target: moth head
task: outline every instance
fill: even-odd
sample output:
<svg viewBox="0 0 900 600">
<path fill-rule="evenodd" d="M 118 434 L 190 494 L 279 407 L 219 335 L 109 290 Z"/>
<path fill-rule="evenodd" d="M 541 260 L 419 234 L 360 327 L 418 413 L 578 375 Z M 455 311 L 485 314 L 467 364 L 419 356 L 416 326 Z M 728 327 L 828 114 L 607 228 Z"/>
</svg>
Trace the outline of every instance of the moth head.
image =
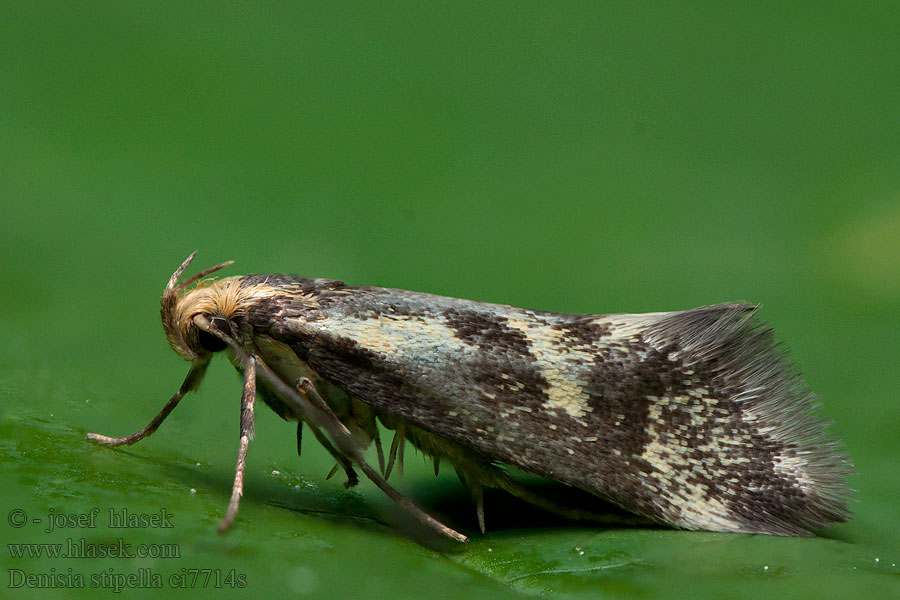
<svg viewBox="0 0 900 600">
<path fill-rule="evenodd" d="M 214 328 L 230 335 L 230 320 L 240 310 L 241 288 L 239 278 L 231 278 L 210 282 L 202 282 L 203 278 L 233 263 L 229 261 L 207 269 L 180 283 L 179 278 L 197 254 L 195 250 L 172 275 L 161 297 L 161 317 L 166 336 L 173 350 L 187 360 L 195 360 L 226 348 L 228 344 L 208 330 Z M 198 286 L 183 294 L 187 286 L 199 281 Z"/>
</svg>

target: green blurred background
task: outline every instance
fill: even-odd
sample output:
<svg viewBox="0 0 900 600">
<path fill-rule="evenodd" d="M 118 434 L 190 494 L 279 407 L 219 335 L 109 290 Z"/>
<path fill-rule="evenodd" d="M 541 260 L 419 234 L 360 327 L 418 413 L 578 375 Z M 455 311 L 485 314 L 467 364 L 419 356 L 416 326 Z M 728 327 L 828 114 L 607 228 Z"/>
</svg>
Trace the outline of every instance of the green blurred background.
<svg viewBox="0 0 900 600">
<path fill-rule="evenodd" d="M 509 598 L 539 594 L 567 597 L 895 597 L 900 594 L 900 410 L 900 352 L 900 7 L 895 3 L 582 3 L 293 3 L 4 2 L 0 27 L 0 258 L 3 285 L 0 375 L 3 514 L 85 513 L 92 508 L 172 513 L 174 529 L 44 530 L 42 524 L 2 525 L 3 597 L 30 598 L 36 591 L 9 587 L 11 572 L 82 574 L 87 589 L 39 590 L 40 597 L 89 597 L 92 573 L 128 574 L 147 568 L 163 577 L 164 589 L 129 590 L 137 598 L 168 594 L 169 576 L 201 568 L 245 574 L 246 589 L 195 584 L 182 591 L 194 597 L 268 593 L 315 597 Z M 261 409 L 249 458 L 247 492 L 235 528 L 224 537 L 214 532 L 228 499 L 237 444 L 240 385 L 224 361 L 214 365 L 202 391 L 186 400 L 153 438 L 124 450 L 103 449 L 83 441 L 87 430 L 122 436 L 143 426 L 177 387 L 188 367 L 169 351 L 158 321 L 158 298 L 171 271 L 195 248 L 198 268 L 234 258 L 228 273 L 287 272 L 567 312 L 630 312 L 672 310 L 731 300 L 758 302 L 807 378 L 857 466 L 855 519 L 812 539 L 602 528 L 547 520 L 498 494 L 487 498 L 487 536 L 478 535 L 473 507 L 449 468 L 437 479 L 411 450 L 399 488 L 473 536 L 466 548 L 429 548 L 413 542 L 387 500 L 368 481 L 348 492 L 337 478 L 324 482 L 331 460 L 311 442 L 297 460 L 292 428 Z M 54 543 L 83 537 L 89 542 L 176 543 L 182 558 L 85 560 L 12 557 L 9 543 Z"/>
</svg>

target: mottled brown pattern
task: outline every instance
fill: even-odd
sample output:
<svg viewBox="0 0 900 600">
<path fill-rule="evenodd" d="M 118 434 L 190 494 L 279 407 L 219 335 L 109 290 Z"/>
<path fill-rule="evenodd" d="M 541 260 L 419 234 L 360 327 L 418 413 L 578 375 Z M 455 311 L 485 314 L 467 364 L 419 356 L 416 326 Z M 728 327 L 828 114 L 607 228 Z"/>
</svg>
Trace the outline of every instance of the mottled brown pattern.
<svg viewBox="0 0 900 600">
<path fill-rule="evenodd" d="M 463 341 L 487 352 L 499 353 L 508 353 L 520 356 L 528 356 L 530 343 L 521 332 L 509 327 L 505 318 L 488 312 L 480 312 L 471 310 L 461 311 L 453 309 L 446 309 L 441 314 L 444 318 L 447 325 L 455 329 L 459 338 Z"/>
<path fill-rule="evenodd" d="M 753 307 L 737 304 L 646 315 L 578 315 L 549 313 L 385 288 L 346 286 L 343 282 L 281 275 L 254 275 L 238 278 L 243 300 L 228 314 L 208 314 L 227 323 L 230 333 L 249 348 L 267 338 L 291 348 L 295 359 L 323 380 L 372 407 L 388 427 L 404 421 L 416 432 L 409 440 L 439 457 L 454 448 L 452 460 L 505 463 L 589 491 L 649 518 L 684 528 L 792 534 L 847 518 L 849 463 L 811 411 L 812 396 L 777 347 L 770 331 L 753 319 Z M 233 285 L 224 280 L 203 290 L 204 307 L 233 306 L 214 299 L 216 286 L 232 294 Z M 188 331 L 184 352 L 198 352 Z M 282 414 L 287 408 L 273 400 L 274 408 Z M 191 291 L 178 303 L 191 303 Z"/>
</svg>

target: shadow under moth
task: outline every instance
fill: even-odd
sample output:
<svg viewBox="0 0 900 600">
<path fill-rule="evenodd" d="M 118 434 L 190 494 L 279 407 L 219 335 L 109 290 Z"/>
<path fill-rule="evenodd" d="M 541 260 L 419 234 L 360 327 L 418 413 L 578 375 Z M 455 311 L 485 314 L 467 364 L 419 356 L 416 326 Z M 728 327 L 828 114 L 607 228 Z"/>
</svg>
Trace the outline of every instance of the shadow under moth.
<svg viewBox="0 0 900 600">
<path fill-rule="evenodd" d="M 531 503 L 567 517 L 603 520 L 605 516 L 577 509 L 526 488 L 507 473 L 506 465 L 589 492 L 636 514 L 639 520 L 686 529 L 808 536 L 809 530 L 848 519 L 850 462 L 813 412 L 814 398 L 776 344 L 771 331 L 754 318 L 755 307 L 744 304 L 723 304 L 676 312 L 598 315 L 558 314 L 387 288 L 349 286 L 340 281 L 275 274 L 246 275 L 214 280 L 207 277 L 232 262 L 209 268 L 179 283 L 195 252 L 172 274 L 161 300 L 162 321 L 170 346 L 192 365 L 181 387 L 145 429 L 123 439 L 88 433 L 88 439 L 111 446 L 134 443 L 154 432 L 185 394 L 198 386 L 214 353 L 224 352 L 243 378 L 239 452 L 231 499 L 219 530 L 226 530 L 235 518 L 242 493 L 247 449 L 254 432 L 254 408 L 257 395 L 283 419 L 297 422 L 298 453 L 305 425 L 348 476 L 347 486 L 358 483 L 357 469 L 425 525 L 459 542 L 468 539 L 430 516 L 386 482 L 395 466 L 402 469 L 403 445 L 408 441 L 439 464 L 441 458 L 451 463 L 475 499 L 479 524 L 484 532 L 483 488 L 500 488 Z M 386 461 L 379 434 L 379 426 L 395 431 Z M 380 468 L 370 466 L 362 452 L 374 443 Z"/>
</svg>

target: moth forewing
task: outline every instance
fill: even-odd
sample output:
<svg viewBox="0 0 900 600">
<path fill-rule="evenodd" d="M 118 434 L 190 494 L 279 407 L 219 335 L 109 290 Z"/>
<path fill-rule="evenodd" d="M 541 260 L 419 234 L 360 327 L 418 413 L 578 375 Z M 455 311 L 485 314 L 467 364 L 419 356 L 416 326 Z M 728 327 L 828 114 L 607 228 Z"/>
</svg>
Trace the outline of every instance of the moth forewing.
<svg viewBox="0 0 900 600">
<path fill-rule="evenodd" d="M 193 255 L 171 277 L 160 307 L 171 347 L 194 365 L 180 390 L 146 429 L 128 438 L 90 437 L 103 443 L 133 443 L 153 431 L 201 375 L 212 353 L 227 347 L 244 376 L 243 413 L 253 414 L 249 380 L 254 373 L 269 391 L 261 398 L 284 418 L 298 420 L 298 441 L 305 422 L 352 479 L 354 464 L 381 489 L 431 528 L 455 539 L 466 539 L 429 516 L 385 482 L 388 474 L 402 459 L 402 445 L 407 440 L 436 461 L 448 460 L 472 489 L 480 527 L 484 529 L 483 487 L 497 487 L 562 515 L 603 521 L 605 516 L 577 510 L 525 489 L 498 467 L 505 464 L 585 490 L 650 520 L 682 528 L 797 535 L 847 518 L 849 461 L 812 412 L 812 396 L 777 346 L 770 330 L 755 319 L 754 308 L 743 304 L 718 305 L 685 311 L 634 315 L 575 315 L 551 313 L 385 288 L 348 286 L 338 281 L 281 275 L 250 275 L 203 282 L 189 292 L 177 281 Z M 242 416 L 241 446 L 232 497 L 224 525 L 233 519 L 242 488 L 246 422 Z M 396 432 L 385 466 L 377 423 Z M 384 477 L 366 463 L 361 451 L 374 441 Z M 204 278 L 222 264 L 187 280 Z"/>
</svg>

